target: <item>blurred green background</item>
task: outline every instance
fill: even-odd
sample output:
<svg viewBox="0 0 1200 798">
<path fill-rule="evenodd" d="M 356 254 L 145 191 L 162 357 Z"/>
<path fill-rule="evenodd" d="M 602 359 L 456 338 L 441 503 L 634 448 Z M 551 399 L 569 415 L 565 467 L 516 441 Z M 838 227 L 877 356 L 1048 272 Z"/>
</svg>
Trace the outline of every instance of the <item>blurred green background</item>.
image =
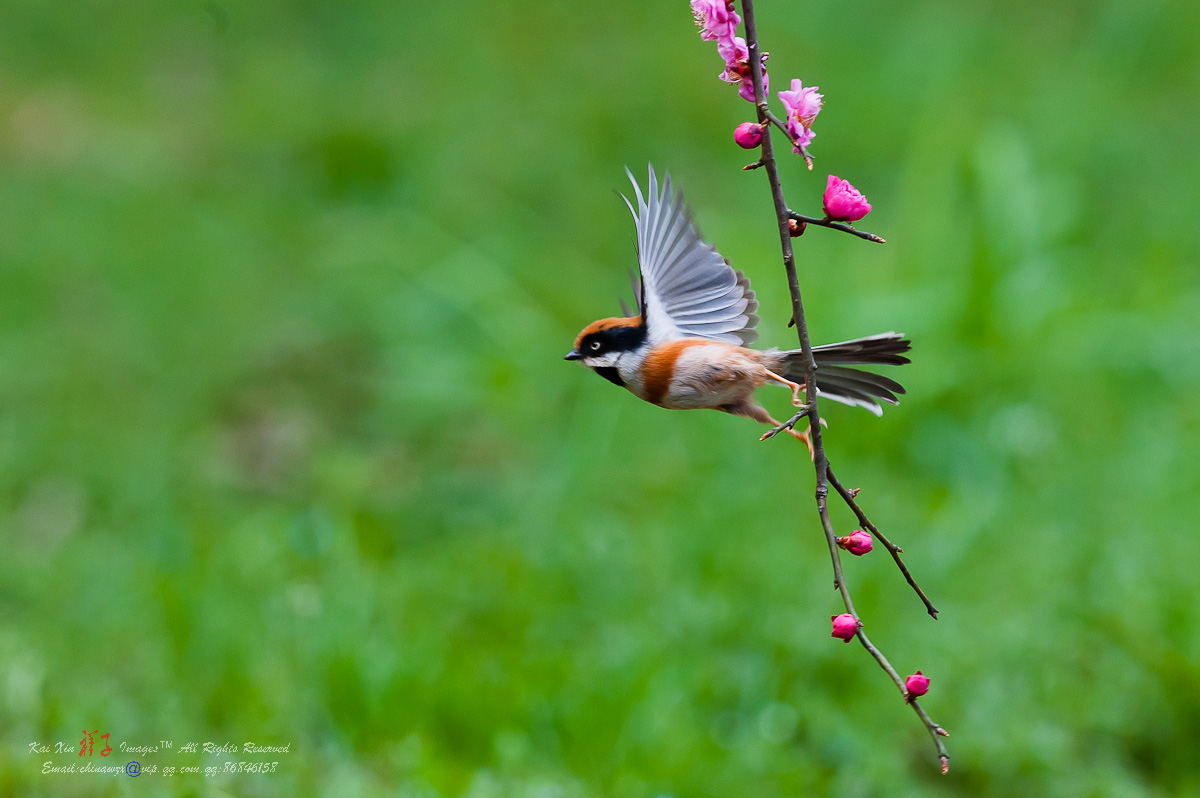
<svg viewBox="0 0 1200 798">
<path fill-rule="evenodd" d="M 622 167 L 669 169 L 688 193 L 704 233 L 753 278 L 762 304 L 761 346 L 794 345 L 767 184 L 730 137 L 752 108 L 716 79 L 722 62 L 693 26 L 687 3 L 74 3 L 8 0 L 0 13 L 0 795 L 624 797 L 685 796 L 1192 796 L 1200 794 L 1200 605 L 1198 341 L 1200 6 L 1156 1 L 759 3 L 760 26 L 776 91 L 796 76 L 824 91 L 812 174 L 793 156 L 782 169 L 790 204 L 815 214 L 828 172 L 851 179 L 876 206 L 862 226 L 888 238 L 886 247 L 818 229 L 798 241 L 802 283 L 816 342 L 900 329 L 916 342 L 905 403 L 878 420 L 856 409 L 828 407 L 830 457 L 943 611 L 932 622 L 881 551 L 846 564 L 867 629 L 900 670 L 933 677 L 925 707 L 951 731 L 952 775 L 940 777 L 927 735 L 862 649 L 829 639 L 828 618 L 841 610 L 812 502 L 810 463 L 790 440 L 759 444 L 756 424 L 715 413 L 666 413 L 561 360 L 580 326 L 615 312 L 635 258 Z M 195 741 L 291 744 L 276 774 L 212 777 L 41 775 L 41 762 L 86 759 L 30 754 L 29 742 L 77 744 L 85 726 L 132 745 Z M 220 765 L 231 757 L 116 753 L 117 763 Z M 786 391 L 763 399 L 785 413 Z"/>
</svg>

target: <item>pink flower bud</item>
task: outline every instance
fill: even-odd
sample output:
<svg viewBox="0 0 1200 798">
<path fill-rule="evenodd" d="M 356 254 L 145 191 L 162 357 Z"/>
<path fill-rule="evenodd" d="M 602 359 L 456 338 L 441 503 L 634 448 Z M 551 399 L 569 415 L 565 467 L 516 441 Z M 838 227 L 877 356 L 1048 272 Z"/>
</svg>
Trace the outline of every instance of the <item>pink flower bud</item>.
<svg viewBox="0 0 1200 798">
<path fill-rule="evenodd" d="M 834 221 L 840 221 L 853 222 L 861 219 L 870 212 L 872 207 L 863 195 L 847 181 L 830 174 L 827 183 L 827 187 L 822 199 L 827 218 Z"/>
<path fill-rule="evenodd" d="M 831 616 L 832 626 L 832 637 L 841 639 L 845 642 L 849 642 L 856 634 L 860 625 L 858 620 L 848 613 L 844 613 L 836 616 Z"/>
<path fill-rule="evenodd" d="M 735 127 L 734 138 L 736 143 L 741 147 L 745 149 L 752 149 L 758 147 L 761 143 L 763 131 L 763 126 L 753 122 L 744 122 Z"/>
<path fill-rule="evenodd" d="M 799 222 L 794 219 L 788 219 L 788 228 L 790 237 L 800 237 L 805 231 L 807 224 L 806 222 Z"/>
<path fill-rule="evenodd" d="M 905 682 L 906 690 L 905 698 L 906 702 L 910 701 L 915 698 L 927 694 L 930 680 L 926 677 L 918 670 L 916 673 L 907 677 Z"/>
<path fill-rule="evenodd" d="M 857 556 L 861 556 L 871 551 L 873 547 L 872 536 L 862 530 L 857 530 L 850 535 L 838 538 L 836 543 L 842 548 Z"/>
</svg>

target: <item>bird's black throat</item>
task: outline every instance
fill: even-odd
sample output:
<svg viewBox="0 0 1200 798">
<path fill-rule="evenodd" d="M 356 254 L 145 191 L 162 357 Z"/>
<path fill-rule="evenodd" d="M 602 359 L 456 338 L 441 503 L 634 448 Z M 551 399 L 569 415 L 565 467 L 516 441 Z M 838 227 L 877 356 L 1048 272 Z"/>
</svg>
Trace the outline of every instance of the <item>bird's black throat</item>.
<svg viewBox="0 0 1200 798">
<path fill-rule="evenodd" d="M 606 366 L 593 369 L 598 375 L 618 386 L 625 387 L 625 384 L 621 377 L 617 368 L 610 366 Z"/>
</svg>

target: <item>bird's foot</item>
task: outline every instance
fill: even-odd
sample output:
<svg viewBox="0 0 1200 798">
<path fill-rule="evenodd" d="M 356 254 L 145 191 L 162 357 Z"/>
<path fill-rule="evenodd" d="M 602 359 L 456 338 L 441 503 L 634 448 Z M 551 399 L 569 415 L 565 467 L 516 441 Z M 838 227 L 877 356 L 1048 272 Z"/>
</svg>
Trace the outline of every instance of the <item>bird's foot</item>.
<svg viewBox="0 0 1200 798">
<path fill-rule="evenodd" d="M 807 425 L 802 432 L 797 432 L 793 429 L 786 430 L 794 437 L 805 444 L 810 455 L 810 460 L 815 460 L 815 451 L 811 439 L 811 430 Z"/>
</svg>

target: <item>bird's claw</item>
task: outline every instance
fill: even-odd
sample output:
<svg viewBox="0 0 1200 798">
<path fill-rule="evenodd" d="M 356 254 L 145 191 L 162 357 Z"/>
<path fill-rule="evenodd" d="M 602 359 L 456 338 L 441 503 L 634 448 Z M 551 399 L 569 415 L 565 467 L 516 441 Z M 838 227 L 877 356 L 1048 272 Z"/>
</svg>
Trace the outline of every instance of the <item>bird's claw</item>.
<svg viewBox="0 0 1200 798">
<path fill-rule="evenodd" d="M 794 437 L 804 443 L 806 446 L 810 455 L 810 460 L 815 461 L 815 451 L 811 439 L 811 429 L 806 427 L 803 432 L 796 433 L 794 429 L 790 430 Z"/>
</svg>

